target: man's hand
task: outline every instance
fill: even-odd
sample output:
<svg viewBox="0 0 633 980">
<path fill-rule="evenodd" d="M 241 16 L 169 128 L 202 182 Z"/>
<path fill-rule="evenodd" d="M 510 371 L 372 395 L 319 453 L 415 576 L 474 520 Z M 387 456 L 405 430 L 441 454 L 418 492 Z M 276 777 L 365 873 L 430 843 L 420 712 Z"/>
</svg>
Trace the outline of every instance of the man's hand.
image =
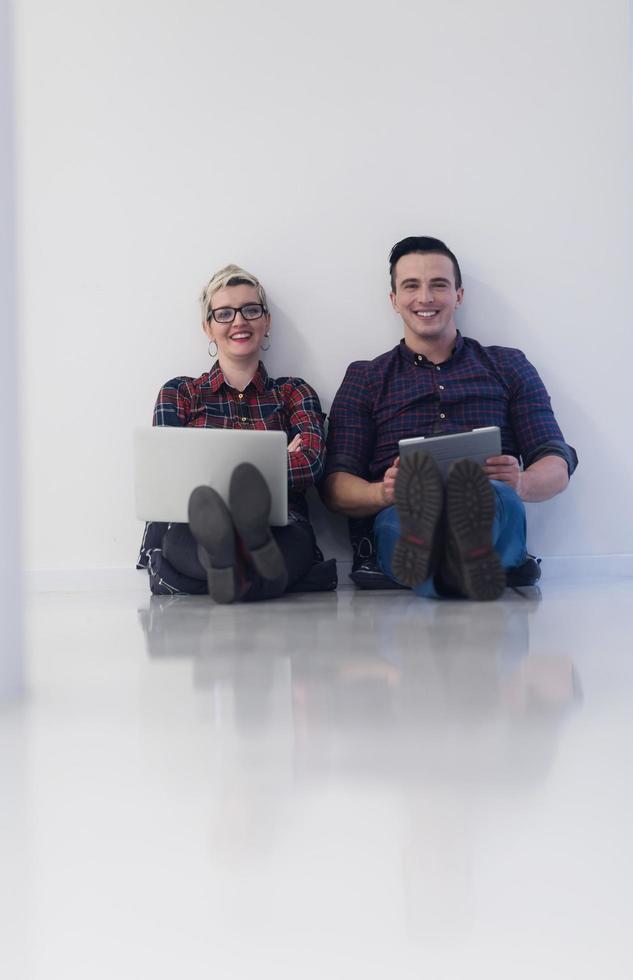
<svg viewBox="0 0 633 980">
<path fill-rule="evenodd" d="M 489 478 L 503 482 L 511 486 L 524 502 L 538 502 L 547 500 L 564 490 L 569 482 L 568 467 L 566 461 L 558 456 L 544 456 L 522 471 L 516 458 L 511 456 L 503 455 L 488 458 L 483 468 Z"/>
<path fill-rule="evenodd" d="M 501 455 L 487 458 L 484 467 L 484 471 L 489 479 L 499 481 L 507 484 L 511 486 L 520 497 L 521 495 L 521 486 L 523 473 L 520 468 L 518 460 L 514 456 L 506 455 Z"/>
<path fill-rule="evenodd" d="M 352 518 L 358 518 L 372 516 L 387 507 L 393 505 L 396 479 L 398 474 L 400 460 L 398 456 L 385 472 L 382 481 L 370 482 L 365 479 L 343 471 L 334 472 L 327 476 L 320 486 L 321 496 L 330 510 Z"/>
<path fill-rule="evenodd" d="M 394 502 L 395 485 L 399 469 L 400 462 L 400 458 L 396 457 L 392 465 L 385 471 L 381 487 L 385 507 L 391 506 Z"/>
</svg>

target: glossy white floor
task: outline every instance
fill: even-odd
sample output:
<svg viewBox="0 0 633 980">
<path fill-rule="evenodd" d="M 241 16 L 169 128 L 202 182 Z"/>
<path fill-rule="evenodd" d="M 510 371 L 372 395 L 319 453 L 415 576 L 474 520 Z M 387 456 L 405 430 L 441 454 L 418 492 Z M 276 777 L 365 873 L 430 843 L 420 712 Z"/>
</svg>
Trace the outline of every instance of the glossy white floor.
<svg viewBox="0 0 633 980">
<path fill-rule="evenodd" d="M 541 591 L 509 592 L 495 604 L 421 601 L 406 593 L 359 593 L 345 586 L 336 594 L 297 596 L 267 604 L 223 608 L 198 598 L 149 599 L 141 572 L 131 587 L 31 594 L 29 601 L 29 694 L 25 703 L 0 712 L 1 810 L 1 975 L 9 980 L 160 978 L 395 978 L 628 978 L 633 977 L 633 719 L 632 578 L 607 582 L 543 583 Z"/>
</svg>

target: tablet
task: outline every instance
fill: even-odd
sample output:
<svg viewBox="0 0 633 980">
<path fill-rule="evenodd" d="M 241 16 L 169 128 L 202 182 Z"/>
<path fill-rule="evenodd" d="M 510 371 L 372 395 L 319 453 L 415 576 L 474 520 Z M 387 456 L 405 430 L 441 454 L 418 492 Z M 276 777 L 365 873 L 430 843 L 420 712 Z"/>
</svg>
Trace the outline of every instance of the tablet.
<svg viewBox="0 0 633 980">
<path fill-rule="evenodd" d="M 257 466 L 267 482 L 272 498 L 270 524 L 280 526 L 287 524 L 287 435 L 285 431 L 220 429 L 209 427 L 158 427 L 137 428 L 134 433 L 135 492 L 137 517 L 142 520 L 169 522 L 188 522 L 188 500 L 193 489 L 200 485 L 210 485 L 227 501 L 232 470 L 241 462 L 250 462 Z"/>
<path fill-rule="evenodd" d="M 443 476 L 446 476 L 448 469 L 454 461 L 464 458 L 471 459 L 483 465 L 488 457 L 501 455 L 501 438 L 499 426 L 491 426 L 474 429 L 470 431 L 439 436 L 406 438 L 399 441 L 399 457 L 403 458 L 417 451 L 428 452 L 433 456 Z"/>
</svg>

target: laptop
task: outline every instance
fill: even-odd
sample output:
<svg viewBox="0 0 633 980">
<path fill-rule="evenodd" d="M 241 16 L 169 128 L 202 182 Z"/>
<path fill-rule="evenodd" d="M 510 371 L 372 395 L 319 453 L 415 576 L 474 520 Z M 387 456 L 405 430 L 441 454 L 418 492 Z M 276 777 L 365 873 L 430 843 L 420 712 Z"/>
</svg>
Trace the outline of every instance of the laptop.
<svg viewBox="0 0 633 980">
<path fill-rule="evenodd" d="M 464 458 L 471 459 L 483 465 L 488 457 L 501 455 L 501 438 L 499 426 L 491 426 L 474 429 L 470 431 L 432 437 L 419 437 L 400 439 L 399 444 L 399 452 L 402 459 L 416 451 L 428 452 L 433 456 L 444 478 L 451 464 L 455 461 Z"/>
<path fill-rule="evenodd" d="M 142 521 L 188 522 L 188 497 L 198 485 L 211 485 L 228 504 L 229 483 L 234 468 L 241 462 L 253 463 L 266 479 L 272 498 L 270 523 L 279 527 L 288 523 L 287 495 L 287 435 L 285 431 L 223 429 L 188 427 L 157 426 L 138 428 L 134 430 L 134 462 L 136 515 Z"/>
</svg>

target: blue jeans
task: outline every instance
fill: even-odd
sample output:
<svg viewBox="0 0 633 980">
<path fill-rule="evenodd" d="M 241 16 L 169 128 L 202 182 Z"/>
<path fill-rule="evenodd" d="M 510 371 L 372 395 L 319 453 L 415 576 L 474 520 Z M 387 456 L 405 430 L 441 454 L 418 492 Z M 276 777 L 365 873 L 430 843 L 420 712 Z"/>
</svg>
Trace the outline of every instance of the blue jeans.
<svg viewBox="0 0 633 980">
<path fill-rule="evenodd" d="M 503 567 L 507 569 L 520 565 L 526 560 L 526 518 L 524 505 L 514 490 L 506 484 L 499 481 L 490 481 L 495 494 L 496 510 L 493 526 L 493 544 L 501 559 Z M 374 535 L 378 562 L 383 573 L 393 580 L 398 581 L 392 570 L 391 562 L 395 546 L 400 536 L 400 523 L 396 508 L 392 506 L 379 512 L 374 521 Z M 435 598 L 439 597 L 432 576 L 412 590 L 419 596 Z"/>
</svg>

